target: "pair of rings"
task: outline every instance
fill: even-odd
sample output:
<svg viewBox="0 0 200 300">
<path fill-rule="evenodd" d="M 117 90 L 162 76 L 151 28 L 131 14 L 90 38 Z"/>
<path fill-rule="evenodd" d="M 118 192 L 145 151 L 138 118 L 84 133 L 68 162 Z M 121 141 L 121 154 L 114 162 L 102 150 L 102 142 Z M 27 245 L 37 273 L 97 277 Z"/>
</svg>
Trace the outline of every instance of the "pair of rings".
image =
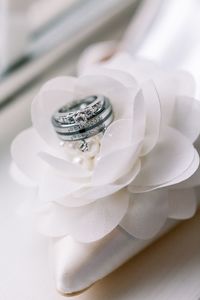
<svg viewBox="0 0 200 300">
<path fill-rule="evenodd" d="M 62 107 L 55 112 L 52 117 L 52 123 L 57 134 L 59 138 L 63 141 L 77 141 L 81 140 L 84 141 L 89 138 L 98 134 L 105 131 L 105 130 L 112 122 L 114 117 L 113 113 L 112 106 L 109 99 L 102 95 L 92 95 L 80 100 L 76 100 Z"/>
</svg>

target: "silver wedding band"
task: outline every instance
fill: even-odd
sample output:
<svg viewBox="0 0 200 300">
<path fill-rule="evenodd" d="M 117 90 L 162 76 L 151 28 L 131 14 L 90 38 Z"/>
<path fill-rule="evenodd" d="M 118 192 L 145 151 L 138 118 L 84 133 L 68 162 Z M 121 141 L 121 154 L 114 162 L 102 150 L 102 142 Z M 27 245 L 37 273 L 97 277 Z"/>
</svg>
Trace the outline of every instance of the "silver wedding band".
<svg viewBox="0 0 200 300">
<path fill-rule="evenodd" d="M 112 106 L 108 98 L 102 95 L 92 95 L 80 100 L 76 100 L 60 108 L 53 114 L 52 119 L 52 123 L 57 134 L 60 139 L 64 141 L 73 141 L 84 140 L 100 133 L 104 131 L 112 122 L 114 117 L 113 113 Z"/>
</svg>

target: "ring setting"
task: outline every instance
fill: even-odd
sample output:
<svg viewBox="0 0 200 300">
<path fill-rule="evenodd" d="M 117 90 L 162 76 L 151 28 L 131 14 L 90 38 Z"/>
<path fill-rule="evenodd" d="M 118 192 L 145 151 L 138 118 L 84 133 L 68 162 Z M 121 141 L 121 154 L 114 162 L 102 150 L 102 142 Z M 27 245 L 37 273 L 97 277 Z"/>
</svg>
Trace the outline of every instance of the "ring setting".
<svg viewBox="0 0 200 300">
<path fill-rule="evenodd" d="M 75 142 L 81 152 L 88 152 L 90 147 L 91 142 L 93 137 L 101 135 L 111 123 L 113 121 L 114 117 L 112 106 L 109 99 L 102 95 L 92 95 L 80 100 L 75 100 L 68 104 L 60 108 L 53 114 L 52 119 L 52 124 L 60 140 L 66 142 Z"/>
</svg>

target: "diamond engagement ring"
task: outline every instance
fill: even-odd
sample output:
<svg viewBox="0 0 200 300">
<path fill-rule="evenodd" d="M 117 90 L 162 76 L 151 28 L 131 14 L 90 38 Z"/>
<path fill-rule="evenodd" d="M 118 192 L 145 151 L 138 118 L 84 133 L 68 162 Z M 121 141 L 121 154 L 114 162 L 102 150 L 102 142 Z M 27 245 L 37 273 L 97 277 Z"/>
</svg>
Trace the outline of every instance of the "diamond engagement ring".
<svg viewBox="0 0 200 300">
<path fill-rule="evenodd" d="M 80 100 L 76 100 L 62 107 L 55 112 L 52 117 L 52 123 L 56 132 L 58 136 L 62 141 L 66 141 L 70 142 L 75 141 L 81 141 L 79 148 L 83 152 L 88 151 L 88 145 L 86 140 L 103 132 L 112 122 L 114 117 L 113 113 L 112 106 L 108 98 L 102 95 L 92 95 Z"/>
</svg>

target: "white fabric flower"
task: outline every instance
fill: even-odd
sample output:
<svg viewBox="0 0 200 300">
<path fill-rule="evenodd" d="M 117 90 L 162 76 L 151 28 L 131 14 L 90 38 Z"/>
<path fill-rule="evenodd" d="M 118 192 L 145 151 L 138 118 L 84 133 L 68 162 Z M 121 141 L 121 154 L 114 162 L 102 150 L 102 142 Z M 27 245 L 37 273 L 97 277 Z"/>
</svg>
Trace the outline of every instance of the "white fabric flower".
<svg viewBox="0 0 200 300">
<path fill-rule="evenodd" d="M 191 217 L 194 213 L 196 208 L 196 201 L 193 187 L 199 183 L 199 155 L 193 144 L 196 140 L 200 132 L 199 120 L 200 116 L 200 102 L 194 99 L 194 83 L 192 77 L 184 72 L 164 72 L 150 62 L 133 60 L 128 54 L 120 53 L 106 63 L 99 65 L 90 65 L 87 69 L 83 63 L 81 68 L 83 73 L 79 78 L 69 77 L 59 77 L 51 80 L 44 85 L 34 100 L 31 108 L 33 126 L 18 135 L 12 145 L 12 155 L 16 166 L 34 182 L 38 191 L 38 197 L 31 205 L 31 210 L 35 212 L 40 231 L 50 236 L 72 235 L 76 240 L 83 242 L 90 242 L 100 239 L 110 232 L 118 225 L 137 238 L 145 239 L 153 237 L 164 224 L 167 218 L 184 219 Z M 61 147 L 57 136 L 51 123 L 51 115 L 59 108 L 73 99 L 80 99 L 93 94 L 103 94 L 109 98 L 113 107 L 115 118 L 113 122 L 107 129 L 101 140 L 99 151 L 93 160 L 92 167 L 88 168 L 88 164 L 75 163 L 71 159 L 65 147 Z M 186 186 L 189 179 L 190 185 Z"/>
</svg>

